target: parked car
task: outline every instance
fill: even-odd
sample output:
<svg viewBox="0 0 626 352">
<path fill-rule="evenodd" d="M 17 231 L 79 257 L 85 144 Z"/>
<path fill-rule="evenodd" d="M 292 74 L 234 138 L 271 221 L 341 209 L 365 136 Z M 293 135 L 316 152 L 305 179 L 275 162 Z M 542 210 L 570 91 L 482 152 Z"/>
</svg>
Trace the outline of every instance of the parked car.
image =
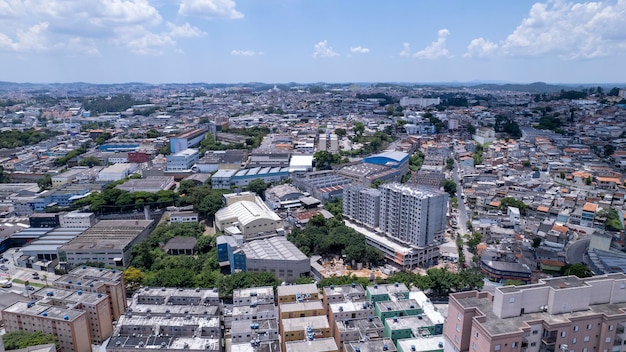
<svg viewBox="0 0 626 352">
<path fill-rule="evenodd" d="M 6 271 L 10 270 L 4 265 L 0 265 L 0 270 Z"/>
</svg>

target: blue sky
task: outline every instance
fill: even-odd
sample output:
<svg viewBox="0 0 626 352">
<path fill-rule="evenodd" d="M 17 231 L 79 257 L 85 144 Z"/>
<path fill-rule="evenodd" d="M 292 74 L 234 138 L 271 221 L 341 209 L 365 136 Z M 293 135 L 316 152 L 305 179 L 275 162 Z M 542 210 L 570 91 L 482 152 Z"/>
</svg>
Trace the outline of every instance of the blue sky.
<svg viewBox="0 0 626 352">
<path fill-rule="evenodd" d="M 552 0 L 545 1 L 501 0 L 172 0 L 0 0 L 0 80 L 22 82 L 77 82 L 107 83 L 137 81 L 152 83 L 181 82 L 373 82 L 438 82 L 486 80 L 528 83 L 536 81 L 555 83 L 626 83 L 626 72 L 623 68 L 626 51 L 626 0 L 596 1 Z"/>
</svg>

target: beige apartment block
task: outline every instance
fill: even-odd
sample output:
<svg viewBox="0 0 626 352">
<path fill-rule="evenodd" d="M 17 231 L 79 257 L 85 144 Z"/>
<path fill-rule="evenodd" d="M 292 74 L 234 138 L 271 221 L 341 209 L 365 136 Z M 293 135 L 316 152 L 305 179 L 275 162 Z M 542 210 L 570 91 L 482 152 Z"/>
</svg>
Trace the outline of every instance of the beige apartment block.
<svg viewBox="0 0 626 352">
<path fill-rule="evenodd" d="M 445 351 L 468 351 L 487 352 L 491 351 L 514 352 L 564 351 L 611 352 L 626 351 L 625 339 L 626 321 L 626 275 L 621 273 L 596 276 L 582 279 L 574 276 L 542 279 L 537 284 L 521 286 L 506 286 L 496 288 L 494 293 L 470 291 L 452 294 L 450 298 L 447 321 L 444 327 Z"/>
</svg>

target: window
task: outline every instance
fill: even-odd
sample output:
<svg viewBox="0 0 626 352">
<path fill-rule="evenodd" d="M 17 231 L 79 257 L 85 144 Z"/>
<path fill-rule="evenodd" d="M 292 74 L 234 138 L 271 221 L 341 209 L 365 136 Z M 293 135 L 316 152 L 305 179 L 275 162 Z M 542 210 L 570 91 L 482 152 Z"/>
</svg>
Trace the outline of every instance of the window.
<svg viewBox="0 0 626 352">
<path fill-rule="evenodd" d="M 589 342 L 590 341 L 590 337 L 589 336 L 585 336 L 584 338 L 584 342 Z"/>
<path fill-rule="evenodd" d="M 611 331 L 615 328 L 614 327 L 613 325 L 609 325 L 608 330 Z"/>
<path fill-rule="evenodd" d="M 611 339 L 611 337 L 606 337 L 605 339 L 605 343 L 610 343 Z"/>
<path fill-rule="evenodd" d="M 530 345 L 532 347 L 536 346 L 536 342 L 531 342 Z"/>
<path fill-rule="evenodd" d="M 587 324 L 587 330 L 591 330 L 592 326 L 591 324 Z"/>
<path fill-rule="evenodd" d="M 564 331 L 561 332 L 561 337 L 566 337 L 566 332 Z"/>
<path fill-rule="evenodd" d="M 494 347 L 495 352 L 496 351 L 500 351 L 501 350 L 501 346 L 500 344 L 496 344 Z"/>
<path fill-rule="evenodd" d="M 515 297 L 510 297 L 509 299 L 509 303 L 514 303 L 515 301 Z"/>
<path fill-rule="evenodd" d="M 575 331 L 579 331 L 579 327 L 577 326 L 578 325 L 574 326 L 573 330 Z"/>
<path fill-rule="evenodd" d="M 518 342 L 513 342 L 512 344 L 512 348 L 516 348 L 518 344 Z"/>
<path fill-rule="evenodd" d="M 577 340 L 577 338 L 573 338 L 571 343 L 574 344 L 576 344 Z"/>
<path fill-rule="evenodd" d="M 473 350 L 477 350 L 477 346 L 476 342 L 473 342 L 472 345 Z"/>
<path fill-rule="evenodd" d="M 538 334 L 538 330 L 533 330 L 532 333 L 534 335 Z"/>
<path fill-rule="evenodd" d="M 457 314 L 457 319 L 460 320 L 461 320 L 462 316 L 460 312 L 458 313 Z"/>
<path fill-rule="evenodd" d="M 456 331 L 459 332 L 460 332 L 460 328 L 459 324 L 456 324 Z"/>
</svg>

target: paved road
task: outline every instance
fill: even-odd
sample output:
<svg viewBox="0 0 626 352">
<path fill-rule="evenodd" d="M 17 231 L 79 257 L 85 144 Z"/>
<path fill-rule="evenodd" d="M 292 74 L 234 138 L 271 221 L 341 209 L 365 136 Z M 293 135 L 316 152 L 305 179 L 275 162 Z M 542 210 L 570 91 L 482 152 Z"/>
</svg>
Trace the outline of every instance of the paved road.
<svg viewBox="0 0 626 352">
<path fill-rule="evenodd" d="M 566 250 L 566 259 L 567 263 L 572 264 L 579 263 L 583 263 L 584 255 L 589 247 L 590 238 L 585 238 L 578 240 L 569 244 Z"/>
<path fill-rule="evenodd" d="M 458 173 L 458 165 L 455 159 L 455 164 L 452 172 L 454 181 L 457 186 L 457 194 L 456 192 L 458 206 L 457 211 L 457 231 L 462 237 L 469 233 L 466 224 L 468 219 L 467 210 L 465 203 L 465 199 L 461 199 L 461 195 L 463 194 L 463 190 Z M 472 260 L 474 254 L 468 251 L 468 247 L 464 244 L 464 249 L 465 261 L 468 267 L 470 267 L 474 264 Z"/>
</svg>

